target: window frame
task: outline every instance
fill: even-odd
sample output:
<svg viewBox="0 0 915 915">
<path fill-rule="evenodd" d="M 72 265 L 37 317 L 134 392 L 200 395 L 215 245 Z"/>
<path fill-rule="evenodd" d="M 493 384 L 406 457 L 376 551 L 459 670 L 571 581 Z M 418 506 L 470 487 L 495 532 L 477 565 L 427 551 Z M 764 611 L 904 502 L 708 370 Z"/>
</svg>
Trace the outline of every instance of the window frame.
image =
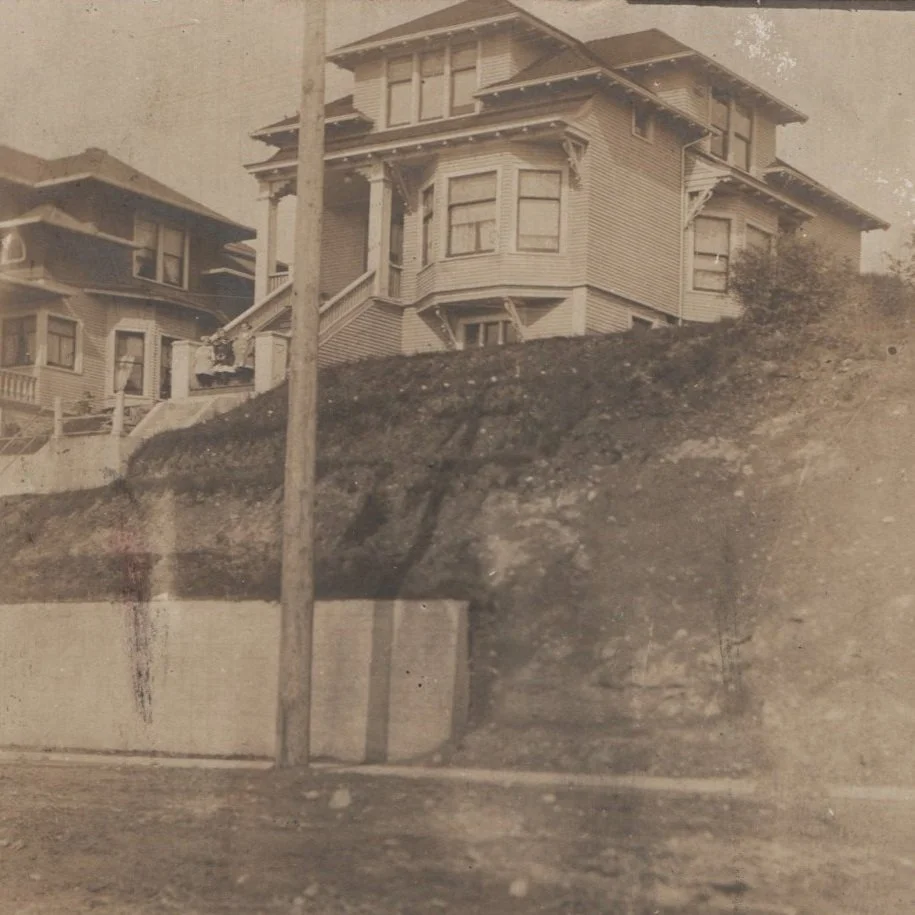
<svg viewBox="0 0 915 915">
<path fill-rule="evenodd" d="M 39 365 L 40 345 L 40 335 L 39 312 L 6 315 L 0 321 L 0 369 L 15 369 L 35 367 Z M 17 322 L 29 322 L 33 322 L 33 329 L 32 333 L 33 343 L 31 358 L 20 361 L 7 361 L 6 356 L 7 325 Z M 27 343 L 29 336 L 27 332 L 25 338 Z"/>
<path fill-rule="evenodd" d="M 143 276 L 138 272 L 138 255 L 143 251 L 153 250 L 145 246 L 133 254 L 133 276 L 138 279 L 175 289 L 187 290 L 189 286 L 190 233 L 187 227 L 179 223 L 152 218 L 142 213 L 137 213 L 134 219 L 134 240 L 137 241 L 139 236 L 139 224 L 143 222 L 156 227 L 155 270 L 155 278 Z M 165 252 L 164 243 L 166 230 L 182 234 L 181 280 L 178 285 L 165 280 L 165 258 L 174 256 Z"/>
<path fill-rule="evenodd" d="M 696 216 L 691 225 L 692 232 L 690 286 L 692 291 L 714 295 L 725 296 L 729 295 L 730 281 L 730 268 L 733 255 L 734 238 L 733 231 L 733 217 L 708 213 L 703 213 Z M 716 257 L 722 256 L 716 252 L 697 252 L 697 242 L 698 234 L 696 230 L 697 223 L 702 219 L 720 222 L 724 222 L 727 226 L 727 253 L 725 257 L 726 262 L 724 271 L 725 285 L 724 289 L 714 289 L 697 285 L 696 280 L 697 267 L 696 262 L 697 255 L 709 256 L 714 253 Z"/>
<path fill-rule="evenodd" d="M 708 96 L 709 127 L 714 132 L 709 143 L 709 153 L 716 158 L 742 171 L 749 173 L 753 172 L 756 126 L 756 111 L 754 105 L 739 101 L 732 92 L 710 85 Z M 748 117 L 748 137 L 736 130 L 736 118 L 738 106 L 746 110 Z M 715 125 L 713 120 L 716 102 L 726 105 L 727 115 L 727 124 L 723 127 Z M 735 138 L 743 141 L 746 145 L 746 163 L 735 163 Z M 713 145 L 716 137 L 723 139 L 723 154 L 720 155 L 714 151 Z"/>
<path fill-rule="evenodd" d="M 124 392 L 127 397 L 140 398 L 146 398 L 150 396 L 151 374 L 150 367 L 154 365 L 154 342 L 157 329 L 154 322 L 126 321 L 111 328 L 107 378 L 107 388 L 111 397 L 117 393 L 116 387 L 117 375 L 117 340 L 119 334 L 142 336 L 144 341 L 143 348 L 143 361 L 142 390 L 140 394 Z"/>
<path fill-rule="evenodd" d="M 420 235 L 420 268 L 424 269 L 435 262 L 435 252 L 437 238 L 436 225 L 437 202 L 436 197 L 436 182 L 434 178 L 420 189 L 420 217 L 419 221 Z M 425 207 L 427 196 L 430 202 L 428 213 Z"/>
<path fill-rule="evenodd" d="M 655 120 L 654 113 L 645 103 L 633 102 L 631 116 L 631 131 L 633 136 L 644 142 L 653 143 L 654 139 L 654 132 Z M 640 114 L 644 114 L 646 120 L 644 133 L 639 131 L 637 127 L 637 122 Z"/>
<path fill-rule="evenodd" d="M 551 254 L 557 254 L 562 253 L 565 234 L 564 229 L 565 215 L 566 181 L 566 169 L 561 167 L 539 167 L 526 165 L 517 167 L 515 185 L 515 217 L 514 250 L 520 253 Z M 556 248 L 538 248 L 521 245 L 522 228 L 521 209 L 522 200 L 555 200 L 557 207 Z M 556 174 L 559 179 L 558 198 L 522 195 L 522 175 L 527 172 Z"/>
<path fill-rule="evenodd" d="M 501 168 L 496 168 L 476 169 L 472 171 L 453 173 L 444 176 L 445 186 L 445 224 L 446 228 L 445 243 L 445 259 L 452 260 L 456 259 L 494 255 L 500 251 L 500 210 L 502 187 L 502 175 Z M 475 204 L 492 201 L 494 229 L 494 247 L 468 252 L 452 253 L 452 212 L 455 207 L 466 206 L 468 202 L 452 204 L 451 199 L 451 192 L 452 182 L 475 177 L 479 177 L 485 175 L 493 175 L 495 179 L 495 193 L 493 198 L 488 198 L 469 202 Z"/>
<path fill-rule="evenodd" d="M 70 316 L 48 312 L 45 317 L 45 353 L 44 364 L 49 367 L 60 370 L 78 373 L 82 372 L 82 347 L 81 343 L 82 333 L 82 326 L 79 320 Z M 73 365 L 67 365 L 63 363 L 53 362 L 51 358 L 51 342 L 52 334 L 51 321 L 57 321 L 73 325 Z M 55 333 L 54 336 L 61 336 Z"/>
</svg>

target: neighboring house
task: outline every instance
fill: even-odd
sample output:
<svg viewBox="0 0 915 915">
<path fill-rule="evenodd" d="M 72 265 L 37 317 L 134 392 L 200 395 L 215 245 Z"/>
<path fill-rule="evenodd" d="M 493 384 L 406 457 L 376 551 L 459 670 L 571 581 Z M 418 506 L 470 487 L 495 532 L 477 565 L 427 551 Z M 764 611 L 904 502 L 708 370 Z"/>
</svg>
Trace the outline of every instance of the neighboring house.
<svg viewBox="0 0 915 915">
<path fill-rule="evenodd" d="M 326 108 L 326 157 L 321 358 L 324 363 L 388 354 L 495 345 L 539 337 L 601 333 L 687 321 L 708 321 L 740 313 L 727 282 L 733 257 L 745 245 L 771 246 L 778 231 L 800 228 L 859 265 L 862 231 L 887 227 L 882 221 L 777 158 L 778 127 L 806 120 L 804 115 L 716 62 L 656 30 L 582 43 L 504 0 L 469 0 L 338 49 L 328 59 L 354 74 L 354 92 Z M 289 117 L 252 134 L 274 150 L 268 159 L 246 167 L 259 182 L 261 207 L 255 305 L 245 317 L 256 331 L 287 326 L 290 280 L 276 265 L 277 202 L 295 191 L 298 117 Z"/>
<path fill-rule="evenodd" d="M 0 409 L 7 424 L 23 413 L 50 406 L 58 396 L 67 405 L 87 399 L 102 406 L 123 389 L 128 404 L 148 404 L 169 396 L 171 343 L 210 332 L 253 303 L 254 250 L 240 242 L 254 233 L 130 167 L 102 150 L 92 148 L 72 157 L 48 160 L 0 145 Z"/>
</svg>

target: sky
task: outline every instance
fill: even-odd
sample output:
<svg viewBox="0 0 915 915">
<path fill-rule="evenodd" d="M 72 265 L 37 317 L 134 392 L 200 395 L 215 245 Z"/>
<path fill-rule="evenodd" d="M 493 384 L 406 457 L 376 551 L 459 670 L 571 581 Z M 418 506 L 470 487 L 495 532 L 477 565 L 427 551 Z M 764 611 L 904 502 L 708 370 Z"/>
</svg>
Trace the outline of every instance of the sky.
<svg viewBox="0 0 915 915">
<path fill-rule="evenodd" d="M 242 164 L 265 158 L 269 149 L 249 138 L 250 131 L 296 111 L 301 60 L 303 0 L 3 0 L 3 24 L 0 35 L 0 142 L 43 156 L 67 155 L 91 146 L 102 148 L 203 203 L 251 226 L 256 222 L 256 185 Z M 865 241 L 865 268 L 879 270 L 886 252 L 899 255 L 915 224 L 915 12 L 658 6 L 630 6 L 623 0 L 517 0 L 518 5 L 583 40 L 657 27 L 724 64 L 809 115 L 809 123 L 781 129 L 779 153 L 785 159 L 894 225 L 890 231 L 869 233 Z M 451 4 L 451 0 L 328 0 L 328 46 L 335 47 Z M 328 71 L 328 99 L 348 93 L 351 74 L 331 66 Z"/>
</svg>

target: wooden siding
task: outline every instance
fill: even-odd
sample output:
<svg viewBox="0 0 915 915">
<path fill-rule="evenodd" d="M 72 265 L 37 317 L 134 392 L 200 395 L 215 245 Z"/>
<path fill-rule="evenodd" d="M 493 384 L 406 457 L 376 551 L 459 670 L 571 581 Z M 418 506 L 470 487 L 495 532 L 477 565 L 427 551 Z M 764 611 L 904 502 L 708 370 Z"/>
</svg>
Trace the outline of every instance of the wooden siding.
<svg viewBox="0 0 915 915">
<path fill-rule="evenodd" d="M 709 116 L 709 106 L 707 82 L 702 80 L 688 68 L 680 67 L 660 72 L 648 71 L 640 82 L 670 104 L 702 123 L 707 123 Z"/>
<path fill-rule="evenodd" d="M 385 65 L 384 60 L 378 56 L 356 66 L 354 71 L 353 106 L 375 122 L 375 129 L 382 129 L 381 119 L 383 115 L 384 69 Z"/>
<path fill-rule="evenodd" d="M 445 331 L 437 315 L 428 313 L 418 314 L 415 308 L 409 307 L 404 310 L 403 317 L 401 351 L 405 354 L 411 355 L 416 353 L 445 350 L 450 348 L 450 343 Z"/>
<path fill-rule="evenodd" d="M 402 332 L 402 308 L 379 302 L 373 302 L 329 339 L 321 343 L 319 351 L 319 362 L 320 366 L 399 354 L 401 350 Z"/>
<path fill-rule="evenodd" d="M 586 329 L 588 333 L 604 334 L 629 330 L 631 326 L 632 307 L 616 297 L 593 288 L 589 288 L 587 294 Z"/>
<path fill-rule="evenodd" d="M 597 96 L 590 116 L 588 128 L 593 138 L 585 157 L 589 207 L 587 280 L 591 284 L 614 290 L 624 297 L 637 300 L 664 311 L 676 312 L 679 300 L 680 274 L 679 252 L 682 214 L 681 167 L 681 148 L 679 138 L 661 122 L 655 122 L 652 143 L 632 135 L 630 105 Z"/>
<path fill-rule="evenodd" d="M 812 205 L 805 201 L 804 205 L 816 212 L 815 217 L 802 225 L 801 231 L 803 235 L 815 241 L 834 254 L 837 258 L 850 261 L 855 271 L 860 270 L 862 241 L 860 229 L 823 208 Z"/>
<path fill-rule="evenodd" d="M 519 316 L 526 329 L 526 339 L 534 339 L 561 336 L 565 337 L 574 335 L 572 298 L 570 297 L 555 305 L 527 305 L 519 309 Z"/>
<path fill-rule="evenodd" d="M 332 296 L 347 286 L 365 272 L 367 233 L 367 211 L 362 208 L 354 207 L 343 209 L 325 209 L 321 267 L 321 284 L 323 293 Z"/>
<path fill-rule="evenodd" d="M 731 220 L 730 256 L 732 260 L 745 244 L 746 228 L 748 221 L 758 228 L 774 235 L 778 232 L 778 212 L 774 208 L 742 196 L 716 193 L 703 208 L 699 215 L 724 218 Z M 738 317 L 742 308 L 732 295 L 692 289 L 694 235 L 692 224 L 685 235 L 683 319 L 690 321 L 714 321 L 724 317 Z"/>
</svg>

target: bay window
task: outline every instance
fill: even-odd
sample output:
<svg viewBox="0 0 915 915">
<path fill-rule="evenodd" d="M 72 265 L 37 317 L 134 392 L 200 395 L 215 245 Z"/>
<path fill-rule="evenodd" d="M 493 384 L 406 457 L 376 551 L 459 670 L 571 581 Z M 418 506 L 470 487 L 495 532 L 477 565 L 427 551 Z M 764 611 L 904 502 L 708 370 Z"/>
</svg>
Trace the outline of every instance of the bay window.
<svg viewBox="0 0 915 915">
<path fill-rule="evenodd" d="M 558 252 L 560 248 L 561 206 L 561 189 L 562 175 L 561 171 L 539 170 L 521 170 L 519 176 L 518 221 L 517 246 L 520 251 Z"/>
<path fill-rule="evenodd" d="M 700 216 L 694 219 L 693 277 L 693 289 L 697 290 L 723 293 L 727 291 L 730 253 L 730 220 L 716 217 Z"/>
<path fill-rule="evenodd" d="M 453 256 L 494 252 L 496 248 L 497 173 L 494 171 L 452 178 L 449 182 L 448 223 L 448 255 Z"/>
</svg>

